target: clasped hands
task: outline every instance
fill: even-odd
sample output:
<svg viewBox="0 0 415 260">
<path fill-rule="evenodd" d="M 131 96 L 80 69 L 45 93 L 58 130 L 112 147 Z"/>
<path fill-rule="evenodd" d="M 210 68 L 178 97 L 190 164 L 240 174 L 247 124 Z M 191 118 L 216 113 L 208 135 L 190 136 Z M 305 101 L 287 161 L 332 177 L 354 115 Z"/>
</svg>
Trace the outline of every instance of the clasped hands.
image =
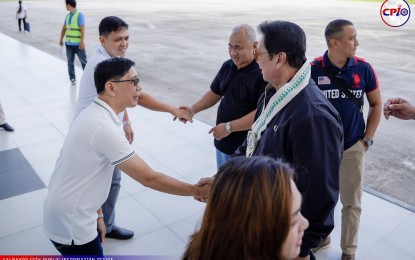
<svg viewBox="0 0 415 260">
<path fill-rule="evenodd" d="M 180 106 L 179 108 L 175 108 L 173 112 L 174 117 L 173 120 L 179 119 L 180 122 L 184 123 L 184 124 L 188 122 L 188 121 L 192 123 L 193 121 L 193 117 L 195 113 L 194 113 L 192 108 L 188 106 Z"/>
<path fill-rule="evenodd" d="M 198 187 L 198 188 L 196 196 L 194 196 L 194 199 L 201 202 L 205 202 L 205 204 L 208 200 L 209 195 L 212 184 L 214 180 L 214 177 L 208 177 L 206 178 L 202 178 L 194 185 Z"/>
<path fill-rule="evenodd" d="M 193 108 L 190 106 L 180 106 L 175 112 L 173 120 L 179 119 L 180 122 L 185 123 L 188 121 L 193 122 L 192 119 L 195 113 L 194 112 Z M 221 123 L 217 125 L 210 129 L 209 134 L 212 134 L 213 136 L 216 140 L 220 140 L 228 136 L 230 134 L 229 133 L 226 129 L 226 125 L 225 123 Z"/>
</svg>

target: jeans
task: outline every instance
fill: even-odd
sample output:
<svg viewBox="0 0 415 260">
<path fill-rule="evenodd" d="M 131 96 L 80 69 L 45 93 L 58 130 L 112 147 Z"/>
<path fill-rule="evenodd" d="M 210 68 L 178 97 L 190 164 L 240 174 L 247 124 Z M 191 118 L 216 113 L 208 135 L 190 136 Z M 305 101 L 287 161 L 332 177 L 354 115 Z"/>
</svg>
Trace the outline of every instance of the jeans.
<svg viewBox="0 0 415 260">
<path fill-rule="evenodd" d="M 88 243 L 83 245 L 74 245 L 74 243 L 72 240 L 72 245 L 65 245 L 57 243 L 51 240 L 52 243 L 55 247 L 61 254 L 62 256 L 71 255 L 80 255 L 87 256 L 85 255 L 103 256 L 103 249 L 98 235 L 95 239 Z"/>
<path fill-rule="evenodd" d="M 75 58 L 75 54 L 77 55 L 82 65 L 83 70 L 84 69 L 86 65 L 87 61 L 87 58 L 85 49 L 81 50 L 80 51 L 79 46 L 74 46 L 66 45 L 66 51 L 68 63 L 68 71 L 70 80 L 74 80 L 76 79 L 75 74 L 74 62 Z"/>
<path fill-rule="evenodd" d="M 216 155 L 217 167 L 218 171 L 219 169 L 226 161 L 230 159 L 231 156 L 227 154 L 220 151 L 221 150 L 216 149 Z"/>
<path fill-rule="evenodd" d="M 116 166 L 113 173 L 113 176 L 112 181 L 108 197 L 107 199 L 102 206 L 102 208 L 104 216 L 104 220 L 106 227 L 106 232 L 109 233 L 113 230 L 115 218 L 115 206 L 120 190 L 121 184 L 120 186 L 121 178 L 121 172 Z"/>
</svg>

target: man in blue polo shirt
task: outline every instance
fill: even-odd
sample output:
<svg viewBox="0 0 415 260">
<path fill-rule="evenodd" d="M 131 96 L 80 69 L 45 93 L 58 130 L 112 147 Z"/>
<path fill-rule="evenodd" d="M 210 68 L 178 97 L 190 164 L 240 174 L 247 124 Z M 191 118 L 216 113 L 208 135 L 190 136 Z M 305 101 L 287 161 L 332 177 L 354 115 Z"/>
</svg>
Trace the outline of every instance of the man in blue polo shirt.
<svg viewBox="0 0 415 260">
<path fill-rule="evenodd" d="M 77 55 L 82 65 L 83 70 L 86 67 L 87 60 L 84 41 L 85 29 L 85 19 L 83 13 L 79 12 L 76 8 L 76 0 L 66 0 L 66 8 L 70 13 L 66 16 L 64 24 L 61 31 L 60 41 L 59 44 L 63 47 L 63 38 L 66 34 L 65 41 L 66 51 L 68 62 L 68 71 L 70 80 L 73 86 L 76 84 L 76 79 L 74 65 L 75 54 Z"/>
<path fill-rule="evenodd" d="M 343 205 L 342 212 L 341 236 L 342 260 L 355 259 L 361 210 L 361 202 L 363 183 L 365 154 L 371 145 L 382 114 L 382 102 L 376 74 L 370 64 L 354 55 L 359 44 L 356 38 L 356 29 L 350 21 L 338 19 L 329 23 L 325 30 L 325 36 L 328 48 L 324 55 L 315 59 L 312 63 L 312 72 L 311 76 L 325 95 L 337 110 L 341 117 L 344 129 L 344 148 L 343 157 L 340 167 L 340 199 Z M 369 104 L 369 110 L 366 124 L 362 111 L 365 93 Z M 320 247 L 329 246 L 329 237 L 321 242 Z M 345 91 L 350 91 L 355 97 L 349 96 Z M 345 90 L 340 86 L 344 85 Z"/>
</svg>

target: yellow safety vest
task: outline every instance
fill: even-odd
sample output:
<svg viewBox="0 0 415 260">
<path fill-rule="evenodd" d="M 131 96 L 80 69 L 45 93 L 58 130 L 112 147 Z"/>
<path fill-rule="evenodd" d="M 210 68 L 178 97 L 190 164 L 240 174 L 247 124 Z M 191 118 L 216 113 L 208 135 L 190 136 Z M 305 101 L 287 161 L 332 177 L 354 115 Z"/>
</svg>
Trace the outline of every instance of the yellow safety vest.
<svg viewBox="0 0 415 260">
<path fill-rule="evenodd" d="M 65 23 L 66 23 L 66 35 L 65 42 L 68 43 L 68 42 L 75 43 L 80 43 L 81 41 L 81 30 L 78 24 L 78 21 L 79 11 L 76 11 L 73 15 L 70 24 L 69 21 L 70 13 L 67 15 Z"/>
</svg>

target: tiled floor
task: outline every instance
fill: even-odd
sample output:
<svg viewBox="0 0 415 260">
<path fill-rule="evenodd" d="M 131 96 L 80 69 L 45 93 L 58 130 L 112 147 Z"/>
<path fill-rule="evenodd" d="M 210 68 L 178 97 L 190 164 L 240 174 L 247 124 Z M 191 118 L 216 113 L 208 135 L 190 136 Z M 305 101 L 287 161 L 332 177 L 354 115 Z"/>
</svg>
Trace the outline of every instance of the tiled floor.
<svg viewBox="0 0 415 260">
<path fill-rule="evenodd" d="M 47 192 L 46 188 L 72 117 L 78 88 L 70 86 L 65 62 L 0 34 L 1 49 L 0 54 L 0 96 L 10 124 L 17 130 L 12 134 L 0 130 L 0 194 L 8 194 L 0 198 L 0 255 L 12 254 L 51 255 L 58 253 L 42 232 L 42 204 Z M 136 232 L 134 238 L 127 241 L 105 240 L 104 251 L 106 255 L 172 255 L 172 259 L 178 259 L 184 248 L 188 238 L 200 221 L 205 205 L 190 198 L 164 194 L 146 188 L 124 175 L 122 182 L 122 189 L 117 206 L 117 223 Z M 176 178 L 194 183 L 201 177 L 209 176 L 215 174 L 215 156 L 211 138 L 208 134 L 210 126 L 197 120 L 192 124 L 173 123 L 170 115 L 152 112 L 139 107 L 129 110 L 130 115 L 136 135 L 134 146 L 138 154 L 151 166 Z M 415 234 L 415 214 L 372 195 L 364 192 L 362 220 L 358 253 L 358 259 L 384 259 L 415 260 L 415 254 L 413 250 Z M 25 166 L 19 158 L 27 161 L 33 172 L 26 172 L 29 177 L 12 193 L 15 179 L 3 177 L 7 168 L 3 165 Z M 332 235 L 332 247 L 317 254 L 319 259 L 340 259 L 339 237 L 340 209 L 336 207 L 336 227 Z M 34 187 L 23 190 L 24 184 L 28 182 L 32 184 L 39 179 L 43 182 Z M 7 174 L 19 174 L 14 170 L 7 170 Z M 77 73 L 79 79 L 82 72 L 78 68 Z"/>
<path fill-rule="evenodd" d="M 5 199 L 41 189 L 45 189 L 45 186 L 37 174 L 18 148 L 10 149 L 11 150 L 0 151 L 0 200 Z"/>
</svg>

